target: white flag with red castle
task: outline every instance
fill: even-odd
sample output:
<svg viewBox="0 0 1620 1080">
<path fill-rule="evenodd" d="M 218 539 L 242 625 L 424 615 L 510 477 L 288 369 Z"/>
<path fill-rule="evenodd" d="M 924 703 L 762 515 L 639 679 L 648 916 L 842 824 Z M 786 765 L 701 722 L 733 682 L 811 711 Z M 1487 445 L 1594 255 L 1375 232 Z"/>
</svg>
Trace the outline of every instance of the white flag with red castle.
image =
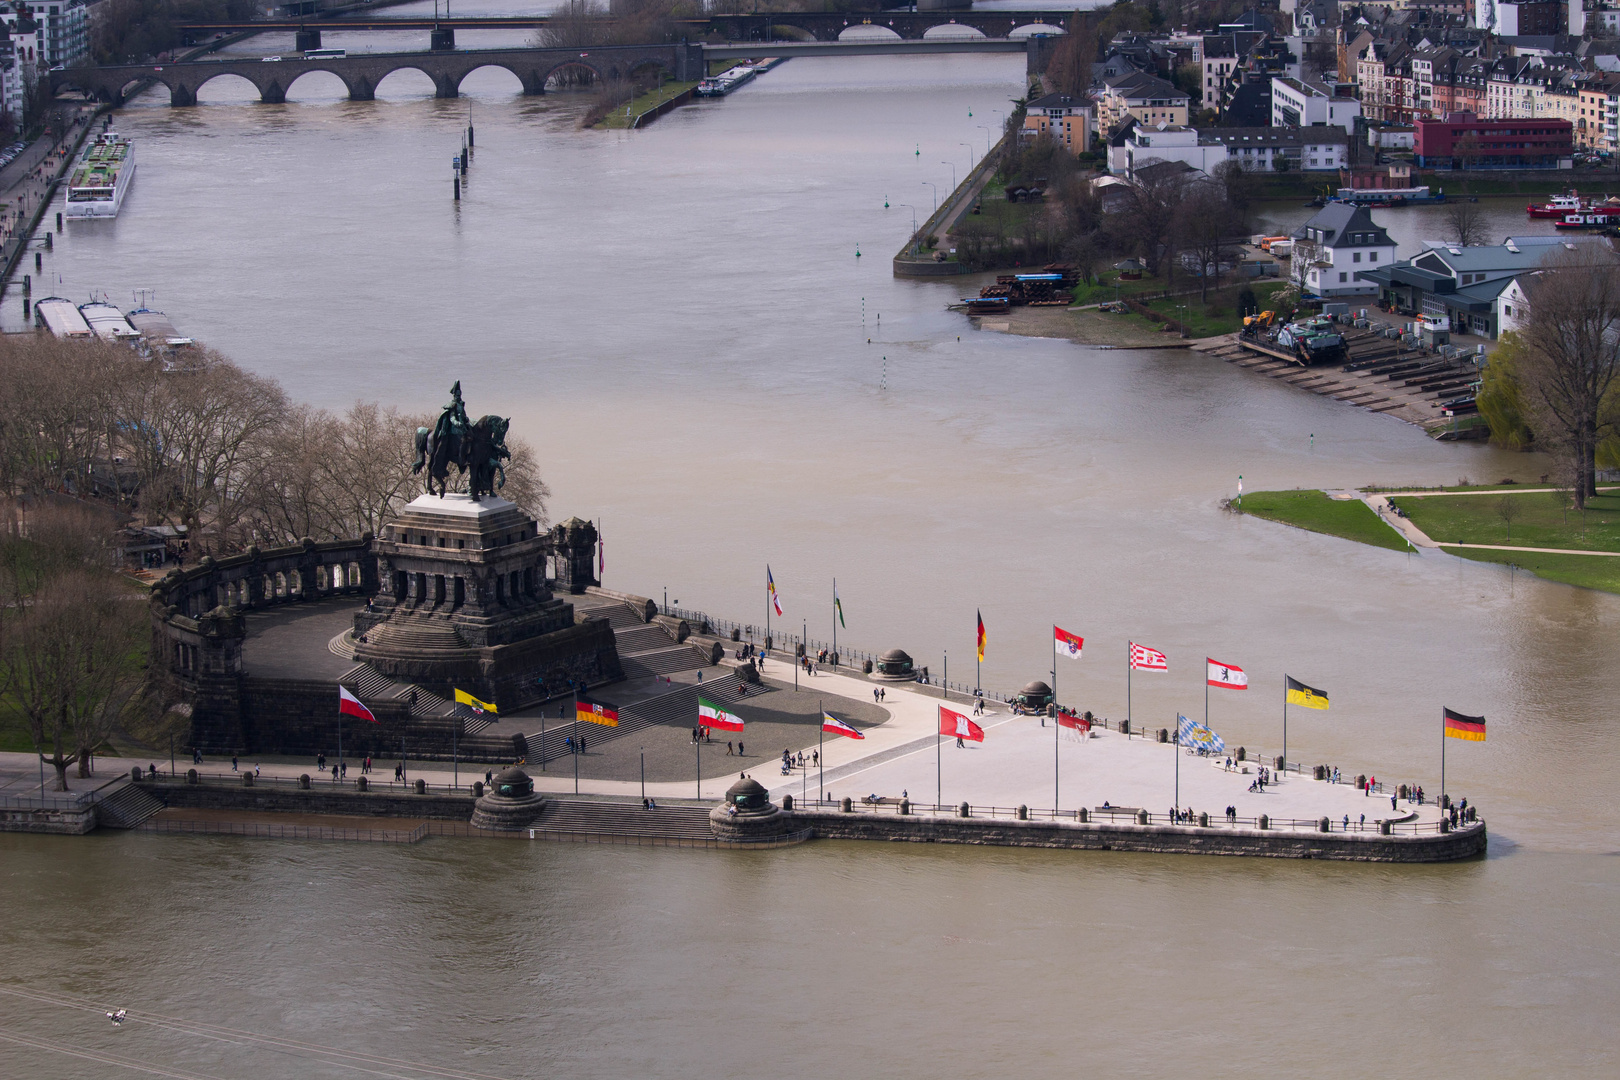
<svg viewBox="0 0 1620 1080">
<path fill-rule="evenodd" d="M 1165 654 L 1157 650 L 1133 643 L 1129 645 L 1130 668 L 1137 670 L 1149 670 L 1168 671 L 1167 658 Z"/>
<path fill-rule="evenodd" d="M 1083 638 L 1054 626 L 1055 649 L 1058 655 L 1078 660 L 1082 655 Z"/>
<path fill-rule="evenodd" d="M 984 742 L 984 730 L 963 714 L 958 713 L 939 705 L 940 735 L 969 741 Z"/>
<path fill-rule="evenodd" d="M 1242 690 L 1248 688 L 1248 677 L 1243 669 L 1232 665 L 1223 664 L 1207 657 L 1207 683 L 1211 686 Z"/>
<path fill-rule="evenodd" d="M 374 722 L 378 722 L 374 714 L 343 686 L 339 685 L 339 709 L 340 715 L 348 715 Z"/>
</svg>

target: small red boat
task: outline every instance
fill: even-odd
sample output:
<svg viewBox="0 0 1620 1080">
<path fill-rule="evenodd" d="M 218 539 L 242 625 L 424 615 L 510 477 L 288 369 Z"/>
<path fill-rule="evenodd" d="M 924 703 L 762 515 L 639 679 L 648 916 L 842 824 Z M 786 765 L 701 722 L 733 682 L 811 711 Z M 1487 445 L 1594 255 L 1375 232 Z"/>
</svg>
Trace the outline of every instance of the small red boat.
<svg viewBox="0 0 1620 1080">
<path fill-rule="evenodd" d="M 1592 209 L 1592 200 L 1583 200 L 1573 188 L 1567 195 L 1554 196 L 1545 204 L 1527 206 L 1527 214 L 1534 218 L 1561 218 L 1570 213 Z"/>
</svg>

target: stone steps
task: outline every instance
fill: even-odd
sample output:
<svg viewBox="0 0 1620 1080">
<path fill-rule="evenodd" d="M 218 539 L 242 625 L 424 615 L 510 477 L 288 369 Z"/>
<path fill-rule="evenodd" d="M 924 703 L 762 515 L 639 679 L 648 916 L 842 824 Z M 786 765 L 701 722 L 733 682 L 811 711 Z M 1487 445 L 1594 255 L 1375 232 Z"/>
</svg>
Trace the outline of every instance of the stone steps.
<svg viewBox="0 0 1620 1080">
<path fill-rule="evenodd" d="M 126 781 L 121 787 L 97 801 L 95 810 L 98 826 L 117 829 L 134 829 L 150 817 L 164 808 L 164 803 L 141 789 Z"/>
<path fill-rule="evenodd" d="M 616 646 L 621 657 L 669 647 L 676 642 L 662 626 L 655 624 L 640 624 L 633 627 L 622 629 L 615 629 Z"/>
<path fill-rule="evenodd" d="M 620 710 L 619 727 L 612 728 L 591 724 L 579 725 L 587 746 L 661 724 L 677 724 L 683 727 L 696 726 L 697 699 L 700 694 L 730 702 L 736 700 L 741 682 L 734 673 L 701 686 L 686 686 Z M 567 740 L 574 732 L 573 721 L 561 721 L 558 727 L 546 726 L 543 740 L 539 733 L 527 735 L 530 760 L 543 753 L 546 762 L 567 758 Z M 752 697 L 763 691 L 753 689 L 748 696 Z"/>
</svg>

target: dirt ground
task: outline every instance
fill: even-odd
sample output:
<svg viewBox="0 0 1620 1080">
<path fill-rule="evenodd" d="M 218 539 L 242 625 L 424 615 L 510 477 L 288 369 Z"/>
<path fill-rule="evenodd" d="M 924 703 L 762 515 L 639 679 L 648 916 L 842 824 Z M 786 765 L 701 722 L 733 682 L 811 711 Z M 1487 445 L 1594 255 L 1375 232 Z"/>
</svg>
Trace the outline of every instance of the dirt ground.
<svg viewBox="0 0 1620 1080">
<path fill-rule="evenodd" d="M 1125 347 L 1180 347 L 1183 343 L 1178 335 L 1147 330 L 1139 321 L 1127 316 L 1101 312 L 1095 309 L 1073 310 L 1062 308 L 1021 307 L 1009 311 L 1006 316 L 980 319 L 980 330 L 1005 332 L 1025 336 L 1066 339 L 1082 345 Z"/>
</svg>

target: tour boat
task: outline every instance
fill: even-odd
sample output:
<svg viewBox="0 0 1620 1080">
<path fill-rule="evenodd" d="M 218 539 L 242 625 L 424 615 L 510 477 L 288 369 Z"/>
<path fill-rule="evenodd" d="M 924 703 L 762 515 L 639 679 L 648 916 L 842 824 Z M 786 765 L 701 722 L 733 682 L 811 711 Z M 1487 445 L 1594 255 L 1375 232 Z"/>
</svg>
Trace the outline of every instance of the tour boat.
<svg viewBox="0 0 1620 1080">
<path fill-rule="evenodd" d="M 135 166 L 132 143 L 115 132 L 107 131 L 97 136 L 72 174 L 68 186 L 65 214 L 70 218 L 116 217 L 134 174 Z"/>
<path fill-rule="evenodd" d="M 46 297 L 35 303 L 35 318 L 37 323 L 58 338 L 90 338 L 93 332 L 76 305 L 69 300 L 59 297 Z"/>
<path fill-rule="evenodd" d="M 1609 205 L 1605 204 L 1578 212 L 1567 213 L 1554 223 L 1556 229 L 1576 229 L 1599 228 L 1620 223 L 1620 206 Z"/>
<path fill-rule="evenodd" d="M 1543 218 L 1562 218 L 1569 213 L 1583 211 L 1591 208 L 1592 201 L 1580 197 L 1577 191 L 1572 189 L 1568 194 L 1553 196 L 1547 203 L 1527 206 L 1527 213 L 1530 217 Z"/>
<path fill-rule="evenodd" d="M 85 321 L 96 336 L 106 341 L 121 341 L 132 342 L 141 338 L 141 334 L 130 325 L 118 308 L 108 303 L 96 301 L 79 306 L 79 311 Z"/>
</svg>

